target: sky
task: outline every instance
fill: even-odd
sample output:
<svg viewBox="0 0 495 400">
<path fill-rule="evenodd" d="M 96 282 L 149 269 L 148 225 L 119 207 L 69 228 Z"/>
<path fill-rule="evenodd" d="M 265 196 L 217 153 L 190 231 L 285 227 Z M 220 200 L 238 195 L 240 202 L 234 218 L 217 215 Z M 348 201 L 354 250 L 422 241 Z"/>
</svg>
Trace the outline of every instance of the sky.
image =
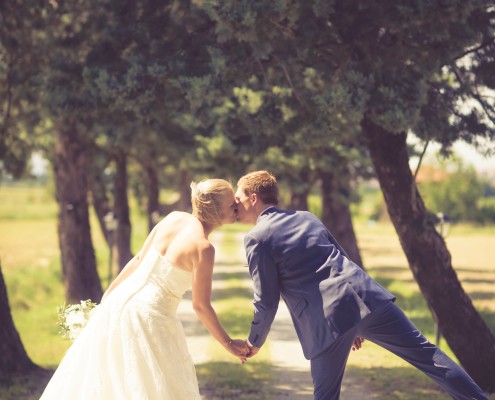
<svg viewBox="0 0 495 400">
<path fill-rule="evenodd" d="M 476 169 L 478 171 L 482 173 L 491 172 L 495 174 L 495 154 L 490 157 L 484 157 L 477 152 L 473 147 L 461 142 L 454 145 L 456 153 L 462 156 L 462 158 L 473 165 Z M 495 148 L 495 144 L 491 143 L 491 149 Z"/>
</svg>

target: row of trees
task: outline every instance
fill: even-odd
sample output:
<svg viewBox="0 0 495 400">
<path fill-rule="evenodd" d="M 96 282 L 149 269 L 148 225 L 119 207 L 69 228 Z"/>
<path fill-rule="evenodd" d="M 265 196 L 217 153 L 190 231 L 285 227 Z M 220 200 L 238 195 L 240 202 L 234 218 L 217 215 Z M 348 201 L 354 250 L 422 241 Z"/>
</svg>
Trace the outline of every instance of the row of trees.
<svg viewBox="0 0 495 400">
<path fill-rule="evenodd" d="M 465 164 L 461 159 L 455 159 L 448 163 L 444 161 L 437 166 L 430 167 L 431 176 L 426 176 L 424 180 L 419 182 L 420 191 L 425 198 L 428 209 L 436 213 L 444 213 L 453 222 L 466 221 L 484 224 L 491 224 L 495 223 L 495 187 L 486 179 L 480 178 L 473 167 Z"/>
<path fill-rule="evenodd" d="M 444 2 L 345 0 L 204 2 L 179 0 L 11 1 L 0 5 L 0 72 L 2 109 L 0 151 L 4 169 L 20 175 L 32 150 L 42 150 L 53 165 L 59 209 L 59 239 L 68 301 L 102 297 L 88 220 L 89 198 L 101 219 L 112 208 L 120 221 L 115 236 L 121 265 L 131 257 L 127 194 L 129 159 L 139 165 L 150 217 L 159 210 L 158 189 L 165 171 L 175 171 L 170 186 L 178 187 L 184 206 L 191 177 L 201 175 L 237 177 L 249 168 L 262 167 L 273 171 L 290 192 L 292 207 L 305 208 L 308 191 L 320 181 L 323 195 L 322 217 L 356 261 L 360 261 L 348 205 L 356 181 L 376 173 L 390 215 L 415 278 L 443 334 L 464 367 L 485 390 L 494 391 L 495 338 L 466 295 L 452 267 L 450 255 L 425 206 L 409 166 L 407 135 L 411 131 L 422 140 L 440 142 L 446 151 L 458 138 L 475 144 L 478 138 L 493 139 L 495 111 L 491 91 L 495 85 L 494 8 L 490 1 L 478 0 Z M 111 193 L 102 172 L 111 165 L 115 172 Z"/>
</svg>

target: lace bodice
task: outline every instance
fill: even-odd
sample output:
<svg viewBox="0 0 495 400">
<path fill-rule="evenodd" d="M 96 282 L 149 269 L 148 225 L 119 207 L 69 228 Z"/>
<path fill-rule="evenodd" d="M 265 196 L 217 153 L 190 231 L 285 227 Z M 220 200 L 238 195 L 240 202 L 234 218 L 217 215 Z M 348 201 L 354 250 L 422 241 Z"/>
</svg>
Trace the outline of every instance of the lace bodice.
<svg viewBox="0 0 495 400">
<path fill-rule="evenodd" d="M 192 273 L 183 269 L 173 266 L 167 258 L 163 256 L 152 246 L 148 251 L 138 268 L 135 272 L 136 276 L 132 279 L 136 286 L 130 290 L 137 291 L 135 295 L 139 298 L 141 305 L 145 304 L 154 308 L 156 312 L 164 313 L 168 315 L 175 314 L 177 307 L 185 292 L 191 289 L 192 279 Z"/>
<path fill-rule="evenodd" d="M 183 296 L 186 291 L 191 289 L 192 273 L 178 267 L 173 266 L 166 257 L 161 255 L 154 247 L 151 247 L 142 263 L 144 264 L 148 262 L 151 266 L 151 273 L 149 277 L 150 281 L 154 282 L 163 289 L 180 298 Z"/>
</svg>

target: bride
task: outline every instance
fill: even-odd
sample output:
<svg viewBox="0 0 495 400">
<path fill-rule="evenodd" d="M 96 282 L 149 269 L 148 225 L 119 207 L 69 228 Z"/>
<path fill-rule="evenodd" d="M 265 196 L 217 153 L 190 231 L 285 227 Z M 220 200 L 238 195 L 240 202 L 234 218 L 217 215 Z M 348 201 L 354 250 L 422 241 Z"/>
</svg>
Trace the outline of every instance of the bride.
<svg viewBox="0 0 495 400">
<path fill-rule="evenodd" d="M 41 400 L 69 399 L 114 400 L 129 399 L 192 400 L 200 398 L 195 369 L 187 347 L 183 327 L 175 314 L 183 293 L 192 288 L 192 303 L 198 317 L 211 334 L 225 349 L 244 362 L 249 349 L 243 340 L 232 340 L 222 326 L 210 302 L 215 251 L 207 236 L 214 230 L 224 224 L 233 223 L 236 217 L 236 207 L 233 189 L 227 181 L 220 179 L 210 179 L 192 185 L 192 214 L 183 212 L 172 212 L 155 227 L 145 241 L 141 250 L 125 267 L 106 291 L 100 304 L 86 326 L 67 352 L 42 395 Z"/>
</svg>

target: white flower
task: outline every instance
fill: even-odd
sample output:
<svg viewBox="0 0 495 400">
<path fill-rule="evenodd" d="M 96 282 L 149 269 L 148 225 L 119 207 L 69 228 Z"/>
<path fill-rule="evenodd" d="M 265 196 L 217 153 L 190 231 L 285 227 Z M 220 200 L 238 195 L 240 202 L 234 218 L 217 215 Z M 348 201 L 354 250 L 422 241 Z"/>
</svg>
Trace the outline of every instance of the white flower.
<svg viewBox="0 0 495 400">
<path fill-rule="evenodd" d="M 67 314 L 66 312 L 66 316 L 65 323 L 69 326 L 75 326 L 79 325 L 81 326 L 85 325 L 86 321 L 85 315 L 83 310 L 74 310 L 76 311 Z"/>
<path fill-rule="evenodd" d="M 71 340 L 75 340 L 78 337 L 82 330 L 82 327 L 78 327 L 74 326 L 76 327 L 72 327 L 71 331 L 70 329 L 69 337 Z"/>
<path fill-rule="evenodd" d="M 89 319 L 93 316 L 96 311 L 98 307 L 98 305 L 96 305 L 89 311 L 88 318 Z"/>
<path fill-rule="evenodd" d="M 72 340 L 75 340 L 87 323 L 90 318 L 94 313 L 95 307 L 98 306 L 89 299 L 81 301 L 79 304 L 70 305 L 66 307 L 59 307 L 58 312 L 58 323 L 61 328 L 60 334 L 65 338 Z"/>
</svg>

